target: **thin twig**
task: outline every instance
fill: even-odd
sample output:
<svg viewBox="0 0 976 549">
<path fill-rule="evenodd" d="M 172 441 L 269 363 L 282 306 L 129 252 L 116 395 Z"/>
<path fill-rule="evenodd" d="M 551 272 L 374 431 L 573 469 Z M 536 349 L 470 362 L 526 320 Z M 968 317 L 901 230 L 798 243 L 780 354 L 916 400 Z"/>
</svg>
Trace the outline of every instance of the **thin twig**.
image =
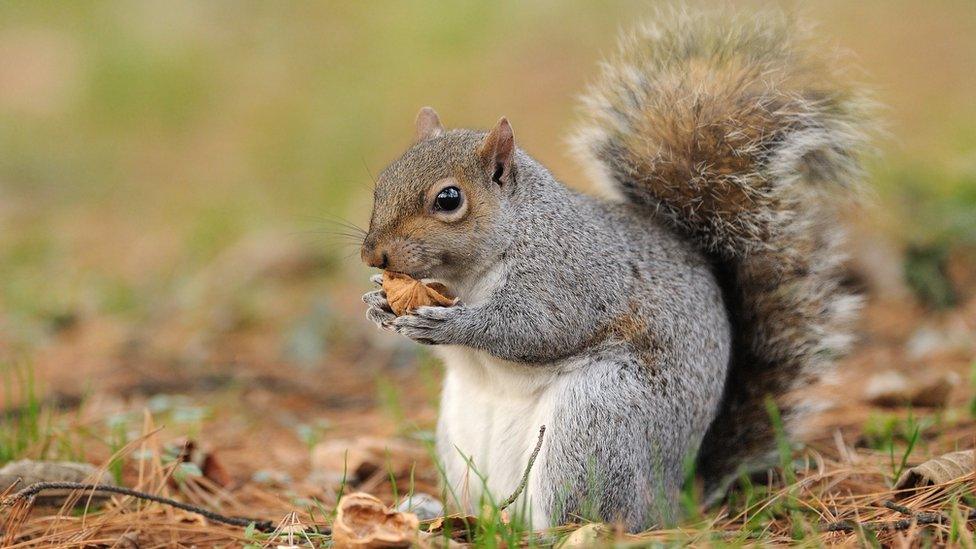
<svg viewBox="0 0 976 549">
<path fill-rule="evenodd" d="M 894 511 L 898 512 L 907 516 L 915 516 L 916 512 L 906 506 L 898 504 L 893 501 L 889 500 L 884 502 L 884 507 Z"/>
<path fill-rule="evenodd" d="M 246 527 L 253 523 L 256 529 L 263 532 L 269 532 L 275 530 L 275 524 L 271 521 L 254 519 L 242 517 L 228 517 L 201 507 L 160 496 L 123 487 L 107 485 L 70 482 L 39 482 L 31 485 L 11 495 L 0 500 L 0 508 L 11 506 L 23 500 L 32 501 L 35 496 L 44 490 L 79 490 L 103 493 L 110 493 L 129 496 L 162 504 L 201 515 L 209 520 L 233 526 Z"/>
<path fill-rule="evenodd" d="M 508 507 L 519 497 L 526 487 L 528 482 L 529 476 L 535 461 L 541 449 L 546 429 L 545 425 L 540 427 L 537 443 L 529 458 L 527 465 L 525 469 L 521 480 L 515 491 L 505 500 L 499 505 L 499 511 L 505 510 Z"/>
<path fill-rule="evenodd" d="M 885 507 L 913 518 L 917 524 L 949 524 L 952 520 L 947 516 L 940 512 L 927 512 L 923 511 L 917 512 L 905 506 L 899 504 L 889 500 L 884 503 Z M 976 518 L 976 509 L 966 518 L 967 521 Z"/>
<path fill-rule="evenodd" d="M 863 523 L 851 520 L 843 520 L 824 525 L 823 530 L 827 532 L 853 532 L 858 530 L 873 531 L 901 531 L 909 529 L 914 525 L 948 524 L 950 520 L 947 516 L 939 512 L 916 512 L 909 508 L 891 501 L 886 501 L 883 505 L 887 508 L 908 516 L 908 518 L 888 522 L 884 521 L 867 522 Z M 964 522 L 976 520 L 976 508 L 963 515 Z"/>
</svg>

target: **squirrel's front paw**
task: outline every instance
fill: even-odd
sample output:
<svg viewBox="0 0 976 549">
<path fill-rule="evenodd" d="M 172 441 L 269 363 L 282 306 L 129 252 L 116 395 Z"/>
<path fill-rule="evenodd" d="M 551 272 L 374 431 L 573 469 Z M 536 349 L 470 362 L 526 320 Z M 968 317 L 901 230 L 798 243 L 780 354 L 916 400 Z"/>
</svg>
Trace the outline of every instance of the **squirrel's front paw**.
<svg viewBox="0 0 976 549">
<path fill-rule="evenodd" d="M 393 322 L 396 318 L 388 302 L 384 290 L 376 290 L 365 294 L 362 299 L 368 306 L 366 314 L 368 320 L 373 322 L 382 329 L 391 330 Z"/>
<path fill-rule="evenodd" d="M 430 306 L 418 308 L 410 314 L 395 318 L 392 324 L 393 330 L 422 344 L 451 344 L 456 342 L 457 330 L 452 321 L 458 317 L 463 311 L 463 307 L 457 306 L 448 307 Z"/>
</svg>

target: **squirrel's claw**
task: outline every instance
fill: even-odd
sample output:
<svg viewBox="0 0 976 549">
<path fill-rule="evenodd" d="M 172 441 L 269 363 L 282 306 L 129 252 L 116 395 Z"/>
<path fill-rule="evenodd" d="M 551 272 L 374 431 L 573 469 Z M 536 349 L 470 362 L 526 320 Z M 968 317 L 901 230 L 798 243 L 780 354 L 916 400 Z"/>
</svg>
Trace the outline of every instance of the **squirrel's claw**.
<svg viewBox="0 0 976 549">
<path fill-rule="evenodd" d="M 369 278 L 370 282 L 376 285 L 381 287 L 383 282 L 383 275 L 382 273 L 378 273 L 373 275 Z"/>
<path fill-rule="evenodd" d="M 460 304 L 448 307 L 438 306 L 423 306 L 416 309 L 413 313 L 414 316 L 432 321 L 444 321 L 449 320 L 457 316 L 461 309 Z"/>
<path fill-rule="evenodd" d="M 368 320 L 369 320 L 375 324 L 380 328 L 388 331 L 393 329 L 392 324 L 396 317 L 393 313 L 387 312 L 377 307 L 368 307 L 366 315 Z"/>
<path fill-rule="evenodd" d="M 462 307 L 441 307 L 427 306 L 418 308 L 411 314 L 398 317 L 393 321 L 393 329 L 398 333 L 423 344 L 451 344 L 456 335 L 456 331 L 451 323 L 462 311 Z"/>
<path fill-rule="evenodd" d="M 376 290 L 363 295 L 362 299 L 368 306 L 366 314 L 368 320 L 376 324 L 379 328 L 387 330 L 392 330 L 392 323 L 396 318 L 391 309 L 386 297 L 385 291 L 381 290 Z"/>
<path fill-rule="evenodd" d="M 377 307 L 392 312 L 392 310 L 387 300 L 386 294 L 384 290 L 374 290 L 363 295 L 362 299 L 364 303 L 371 307 Z"/>
<path fill-rule="evenodd" d="M 452 307 L 420 307 L 411 314 L 398 317 L 393 313 L 384 290 L 380 289 L 366 293 L 362 297 L 362 301 L 368 305 L 366 318 L 382 329 L 395 331 L 423 344 L 436 344 L 447 343 L 452 331 L 448 326 L 448 322 L 459 314 L 461 308 L 456 306 Z"/>
</svg>

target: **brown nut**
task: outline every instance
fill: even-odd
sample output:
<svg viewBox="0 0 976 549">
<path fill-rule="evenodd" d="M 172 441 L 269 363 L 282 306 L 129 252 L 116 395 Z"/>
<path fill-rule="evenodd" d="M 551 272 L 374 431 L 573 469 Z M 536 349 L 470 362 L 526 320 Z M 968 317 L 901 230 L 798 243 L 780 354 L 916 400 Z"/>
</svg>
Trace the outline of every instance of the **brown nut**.
<svg viewBox="0 0 976 549">
<path fill-rule="evenodd" d="M 366 493 L 358 492 L 343 496 L 338 503 L 337 513 L 332 528 L 333 540 L 337 548 L 383 549 L 394 548 L 405 548 L 417 546 L 419 522 L 417 516 L 411 513 L 398 512 L 386 507 L 379 499 Z"/>
<path fill-rule="evenodd" d="M 387 271 L 384 271 L 382 286 L 386 293 L 388 301 L 394 314 L 401 316 L 423 306 L 451 306 L 457 303 L 457 299 L 453 297 L 444 285 L 437 283 L 425 284 L 404 274 Z"/>
</svg>

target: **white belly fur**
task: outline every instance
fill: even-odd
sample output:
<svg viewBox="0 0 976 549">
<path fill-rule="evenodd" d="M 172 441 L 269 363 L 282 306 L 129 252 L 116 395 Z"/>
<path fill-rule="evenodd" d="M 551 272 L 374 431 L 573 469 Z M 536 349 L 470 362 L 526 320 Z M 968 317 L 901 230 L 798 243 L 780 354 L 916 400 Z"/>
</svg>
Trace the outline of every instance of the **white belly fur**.
<svg viewBox="0 0 976 549">
<path fill-rule="evenodd" d="M 438 427 L 438 448 L 450 488 L 464 511 L 476 514 L 485 485 L 496 505 L 511 495 L 518 486 L 531 453 L 537 443 L 540 426 L 551 424 L 554 405 L 565 384 L 574 376 L 572 365 L 567 364 L 560 367 L 524 366 L 498 359 L 479 351 L 462 347 L 438 347 L 437 351 L 447 366 Z M 532 497 L 538 490 L 532 474 L 526 491 L 510 510 L 521 509 L 527 496 L 533 527 L 541 528 L 549 526 L 549 510 L 541 507 L 541 500 Z M 486 478 L 484 483 L 471 468 L 465 458 L 469 458 L 476 471 Z M 545 461 L 544 444 L 537 463 Z"/>
<path fill-rule="evenodd" d="M 499 359 L 481 351 L 459 346 L 439 346 L 434 348 L 445 364 L 445 377 L 437 435 L 439 453 L 449 485 L 448 497 L 457 499 L 447 503 L 460 506 L 466 513 L 479 514 L 479 503 L 486 486 L 493 501 L 498 504 L 513 493 L 519 484 L 532 451 L 537 443 L 540 426 L 551 424 L 553 407 L 569 367 L 562 368 L 520 365 Z M 499 262 L 471 284 L 447 280 L 448 286 L 456 289 L 462 301 L 469 305 L 481 304 L 505 280 L 505 265 Z M 533 528 L 549 527 L 548 510 L 532 504 L 536 475 L 530 475 L 530 481 L 522 495 L 509 510 L 521 510 L 527 500 Z M 546 449 L 544 444 L 536 463 L 544 461 Z"/>
</svg>

